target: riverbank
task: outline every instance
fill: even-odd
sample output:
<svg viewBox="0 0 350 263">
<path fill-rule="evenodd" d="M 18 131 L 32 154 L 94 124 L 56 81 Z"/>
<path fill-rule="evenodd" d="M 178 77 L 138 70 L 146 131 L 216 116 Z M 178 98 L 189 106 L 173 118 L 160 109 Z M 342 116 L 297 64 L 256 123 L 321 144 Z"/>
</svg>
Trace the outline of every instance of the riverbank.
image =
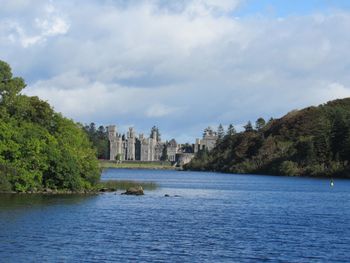
<svg viewBox="0 0 350 263">
<path fill-rule="evenodd" d="M 99 160 L 99 164 L 100 168 L 104 169 L 108 168 L 125 169 L 140 169 L 161 170 L 175 170 L 179 169 L 178 167 L 174 167 L 171 163 L 172 162 L 152 162 L 132 161 L 125 161 L 121 162 L 104 160 Z"/>
</svg>

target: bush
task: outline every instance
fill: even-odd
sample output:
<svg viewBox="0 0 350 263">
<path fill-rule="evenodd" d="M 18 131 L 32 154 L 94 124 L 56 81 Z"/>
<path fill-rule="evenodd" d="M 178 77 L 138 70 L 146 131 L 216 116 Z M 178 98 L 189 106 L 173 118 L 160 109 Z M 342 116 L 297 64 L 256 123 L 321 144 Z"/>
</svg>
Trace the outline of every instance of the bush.
<svg viewBox="0 0 350 263">
<path fill-rule="evenodd" d="M 295 176 L 299 175 L 300 173 L 299 169 L 297 164 L 291 161 L 285 161 L 283 162 L 282 162 L 279 168 L 279 171 L 282 175 Z"/>
</svg>

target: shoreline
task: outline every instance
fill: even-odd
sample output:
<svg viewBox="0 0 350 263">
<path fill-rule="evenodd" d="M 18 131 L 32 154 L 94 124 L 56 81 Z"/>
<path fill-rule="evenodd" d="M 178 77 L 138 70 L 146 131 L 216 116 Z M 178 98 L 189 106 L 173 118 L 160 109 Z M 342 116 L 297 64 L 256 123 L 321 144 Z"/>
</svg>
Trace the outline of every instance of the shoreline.
<svg viewBox="0 0 350 263">
<path fill-rule="evenodd" d="M 151 162 L 131 161 L 120 162 L 105 160 L 99 160 L 99 167 L 102 169 L 106 169 L 110 168 L 117 169 L 131 169 L 138 170 L 142 169 L 153 170 L 182 170 L 180 169 L 182 168 L 173 166 L 170 162 Z"/>
<path fill-rule="evenodd" d="M 128 180 L 103 180 L 95 185 L 90 189 L 73 190 L 67 189 L 54 189 L 46 188 L 38 190 L 32 190 L 23 192 L 11 191 L 0 191 L 0 195 L 2 194 L 25 195 L 29 194 L 30 195 L 97 195 L 103 193 L 123 191 L 126 191 L 131 188 L 140 187 L 143 189 L 152 191 L 157 189 L 158 187 L 157 183 L 153 182 L 136 181 Z"/>
</svg>

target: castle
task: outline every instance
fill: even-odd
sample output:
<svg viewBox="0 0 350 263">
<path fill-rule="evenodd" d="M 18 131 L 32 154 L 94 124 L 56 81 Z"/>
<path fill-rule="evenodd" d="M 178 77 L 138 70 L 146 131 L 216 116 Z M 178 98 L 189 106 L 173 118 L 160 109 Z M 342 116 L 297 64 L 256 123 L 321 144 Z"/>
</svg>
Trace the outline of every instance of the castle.
<svg viewBox="0 0 350 263">
<path fill-rule="evenodd" d="M 204 138 L 200 139 L 197 138 L 193 148 L 194 148 L 194 153 L 196 153 L 200 151 L 205 149 L 209 151 L 211 151 L 215 146 L 218 139 L 218 135 L 216 131 L 215 133 L 211 127 L 209 127 L 204 130 L 203 137 Z"/>
<path fill-rule="evenodd" d="M 142 133 L 137 137 L 133 128 L 129 128 L 129 130 L 126 137 L 123 135 L 117 133 L 116 125 L 111 125 L 107 127 L 109 140 L 110 144 L 110 160 L 126 161 L 124 160 L 133 161 L 137 160 L 140 161 L 165 161 L 176 162 L 176 155 L 179 150 L 179 146 L 174 138 L 168 142 L 162 142 L 158 133 L 156 129 L 152 129 L 152 133 L 150 137 L 146 138 Z"/>
<path fill-rule="evenodd" d="M 174 138 L 168 142 L 162 142 L 157 128 L 153 127 L 150 137 L 146 138 L 142 133 L 137 136 L 132 126 L 128 131 L 126 135 L 118 134 L 117 129 L 115 125 L 109 125 L 107 128 L 110 145 L 110 160 L 125 161 L 143 161 L 147 162 L 158 161 L 169 161 L 174 163 L 176 162 L 184 164 L 189 162 L 194 156 L 198 152 L 205 149 L 210 151 L 215 147 L 218 137 L 216 132 L 215 132 L 209 127 L 204 130 L 203 137 L 202 139 L 196 139 L 196 142 L 190 146 L 190 149 L 184 150 L 181 144 L 178 144 Z"/>
</svg>

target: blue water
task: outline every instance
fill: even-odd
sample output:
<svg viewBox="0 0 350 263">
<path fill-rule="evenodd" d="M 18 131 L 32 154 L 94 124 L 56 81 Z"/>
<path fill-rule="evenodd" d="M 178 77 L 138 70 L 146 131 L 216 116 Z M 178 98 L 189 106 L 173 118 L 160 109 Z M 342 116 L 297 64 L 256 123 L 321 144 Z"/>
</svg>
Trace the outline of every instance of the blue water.
<svg viewBox="0 0 350 263">
<path fill-rule="evenodd" d="M 24 195 L 20 196 L 0 195 L 0 262 L 208 262 L 350 262 L 350 180 L 335 180 L 335 186 L 331 189 L 329 180 L 305 178 L 186 172 L 164 171 L 109 169 L 104 172 L 103 179 L 126 179 L 157 182 L 161 187 L 154 191 L 146 191 L 146 196 L 128 196 L 112 193 L 90 196 L 73 195 L 59 196 Z M 163 197 L 167 193 L 172 197 Z"/>
</svg>

